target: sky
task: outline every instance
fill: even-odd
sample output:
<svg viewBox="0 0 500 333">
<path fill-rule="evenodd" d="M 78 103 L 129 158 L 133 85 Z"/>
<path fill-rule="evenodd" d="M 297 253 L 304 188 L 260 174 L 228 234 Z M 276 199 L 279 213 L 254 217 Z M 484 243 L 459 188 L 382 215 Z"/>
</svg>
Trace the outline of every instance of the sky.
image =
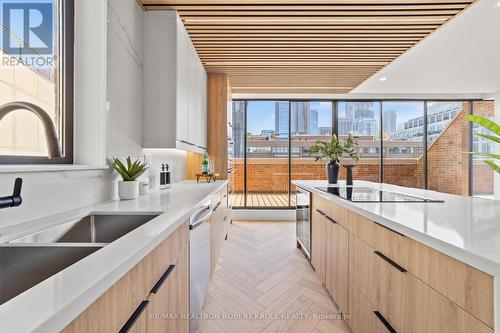
<svg viewBox="0 0 500 333">
<path fill-rule="evenodd" d="M 275 124 L 275 101 L 249 101 L 247 108 L 248 115 L 247 126 L 247 131 L 253 134 L 260 134 L 262 130 L 274 130 Z M 383 105 L 384 111 L 394 110 L 397 111 L 397 122 L 400 123 L 405 122 L 411 119 L 419 117 L 423 115 L 423 102 L 384 102 Z M 330 102 L 311 102 L 311 110 L 318 110 L 319 126 L 320 127 L 326 126 L 331 127 L 332 111 L 332 107 Z M 339 116 L 342 117 L 345 113 L 345 102 L 339 102 Z M 377 108 L 375 114 L 377 115 L 379 111 Z"/>
<path fill-rule="evenodd" d="M 262 130 L 275 130 L 275 101 L 249 101 L 247 107 L 247 132 L 251 132 L 253 134 L 260 134 Z M 318 122 L 319 127 L 327 126 L 331 128 L 332 116 L 332 107 L 330 102 L 311 102 L 310 110 L 318 110 Z"/>
</svg>

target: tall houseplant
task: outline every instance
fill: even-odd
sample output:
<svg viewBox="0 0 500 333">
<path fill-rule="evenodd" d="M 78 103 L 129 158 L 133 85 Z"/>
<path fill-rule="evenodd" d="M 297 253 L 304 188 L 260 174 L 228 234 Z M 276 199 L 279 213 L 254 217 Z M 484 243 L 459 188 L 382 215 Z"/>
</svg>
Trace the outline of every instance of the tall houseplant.
<svg viewBox="0 0 500 333">
<path fill-rule="evenodd" d="M 355 161 L 359 160 L 356 148 L 359 144 L 353 139 L 355 139 L 350 133 L 348 136 L 343 142 L 339 140 L 335 134 L 333 134 L 329 142 L 321 141 L 316 141 L 316 144 L 310 148 L 310 153 L 314 155 L 316 161 L 322 160 L 326 158 L 328 162 L 326 166 L 329 184 L 336 184 L 338 181 L 340 170 L 340 160 L 345 154 Z"/>
<path fill-rule="evenodd" d="M 470 115 L 466 118 L 472 122 L 490 131 L 493 134 L 487 134 L 476 132 L 474 134 L 494 142 L 498 144 L 500 141 L 500 126 L 494 122 L 483 117 L 475 115 Z M 496 160 L 500 160 L 500 155 L 496 154 L 477 152 L 471 152 L 470 154 L 482 156 Z M 500 174 L 500 166 L 491 160 L 486 160 L 483 162 L 495 171 Z"/>
<path fill-rule="evenodd" d="M 147 170 L 147 164 L 140 161 L 141 160 L 135 160 L 133 163 L 130 156 L 126 158 L 126 165 L 119 160 L 118 158 L 114 158 L 114 169 L 119 173 L 122 178 L 122 181 L 119 181 L 118 188 L 118 194 L 120 199 L 125 200 L 136 199 L 139 194 L 139 183 L 137 179 Z"/>
</svg>

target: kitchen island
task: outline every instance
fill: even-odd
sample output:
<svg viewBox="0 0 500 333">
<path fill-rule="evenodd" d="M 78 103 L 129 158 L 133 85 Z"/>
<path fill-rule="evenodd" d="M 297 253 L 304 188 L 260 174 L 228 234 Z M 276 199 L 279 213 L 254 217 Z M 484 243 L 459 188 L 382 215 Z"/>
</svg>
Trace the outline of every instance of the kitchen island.
<svg viewBox="0 0 500 333">
<path fill-rule="evenodd" d="M 312 193 L 311 226 L 311 263 L 342 312 L 349 315 L 349 324 L 354 332 L 364 332 L 368 326 L 381 325 L 387 329 L 391 328 L 398 332 L 422 332 L 426 331 L 447 332 L 492 332 L 500 317 L 499 313 L 500 235 L 500 203 L 484 199 L 463 197 L 430 191 L 362 181 L 355 181 L 354 187 L 386 191 L 438 201 L 434 202 L 356 202 L 324 191 L 327 181 L 296 181 L 292 182 L 297 186 Z"/>
</svg>

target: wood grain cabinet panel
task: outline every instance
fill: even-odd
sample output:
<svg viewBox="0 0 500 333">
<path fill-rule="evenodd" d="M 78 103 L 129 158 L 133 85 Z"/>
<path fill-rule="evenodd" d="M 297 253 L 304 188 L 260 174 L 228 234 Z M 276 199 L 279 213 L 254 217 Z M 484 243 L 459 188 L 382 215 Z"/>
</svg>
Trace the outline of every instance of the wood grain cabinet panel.
<svg viewBox="0 0 500 333">
<path fill-rule="evenodd" d="M 427 284 L 476 317 L 493 329 L 493 277 L 427 246 L 380 225 L 349 210 L 349 218 L 352 232 L 358 237 L 375 249 L 407 269 L 410 273 Z"/>
<path fill-rule="evenodd" d="M 349 252 L 349 232 L 338 223 L 334 223 L 325 218 L 326 244 L 325 266 L 326 282 L 325 280 L 326 287 L 337 304 L 341 312 L 345 314 L 349 311 L 349 298 L 348 294 L 349 286 L 349 275 L 348 271 L 349 265 Z"/>
<path fill-rule="evenodd" d="M 119 280 L 109 289 L 66 327 L 62 332 L 67 333 L 97 332 L 102 333 L 117 333 L 122 328 L 142 302 L 147 299 L 152 288 L 160 278 L 170 264 L 175 262 L 182 249 L 188 242 L 188 227 L 187 222 L 183 224 Z M 142 332 L 144 314 L 134 323 L 134 329 L 138 332 Z"/>
<path fill-rule="evenodd" d="M 348 210 L 341 206 L 331 202 L 318 195 L 313 195 L 313 199 L 312 202 L 314 207 L 322 212 L 332 219 L 334 220 L 345 228 L 350 230 L 349 223 L 348 214 Z"/>
<path fill-rule="evenodd" d="M 313 208 L 312 211 L 312 217 L 311 226 L 312 230 L 311 235 L 311 259 L 312 265 L 320 278 L 322 282 L 326 284 L 326 276 L 325 263 L 326 249 L 325 245 L 326 231 L 326 225 L 325 218 L 319 213 L 317 209 Z"/>
<path fill-rule="evenodd" d="M 390 325 L 398 332 L 409 332 L 413 333 L 428 332 L 444 333 L 469 332 L 494 332 L 488 326 L 414 276 L 402 266 L 356 237 L 351 237 L 353 252 L 351 256 L 352 261 L 352 282 L 365 296 L 375 310 L 380 312 Z"/>
<path fill-rule="evenodd" d="M 387 333 L 388 329 L 376 316 L 373 308 L 363 294 L 359 291 L 357 287 L 350 283 L 349 290 L 349 325 L 353 333 Z"/>
<path fill-rule="evenodd" d="M 189 312 L 189 251 L 188 244 L 187 242 L 173 266 L 169 266 L 165 274 L 169 274 L 158 288 L 155 293 L 150 293 L 149 298 L 150 303 L 147 308 L 147 333 L 187 333 L 189 330 L 189 321 L 186 316 Z"/>
</svg>

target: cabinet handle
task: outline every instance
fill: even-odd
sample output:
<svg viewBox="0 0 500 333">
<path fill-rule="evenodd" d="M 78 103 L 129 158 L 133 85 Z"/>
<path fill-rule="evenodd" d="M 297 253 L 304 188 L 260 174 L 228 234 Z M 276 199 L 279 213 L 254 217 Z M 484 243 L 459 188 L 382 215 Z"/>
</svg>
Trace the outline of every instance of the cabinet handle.
<svg viewBox="0 0 500 333">
<path fill-rule="evenodd" d="M 172 272 L 175 268 L 175 265 L 170 265 L 165 272 L 157 282 L 151 290 L 150 293 L 156 294 L 162 286 Z"/>
<path fill-rule="evenodd" d="M 375 224 L 388 230 L 400 236 L 405 237 L 406 237 L 406 236 L 386 226 L 377 222 L 374 222 Z"/>
<path fill-rule="evenodd" d="M 392 266 L 398 270 L 403 273 L 407 272 L 407 270 L 393 261 L 389 258 L 385 256 L 385 255 L 378 251 L 374 251 L 374 253 Z"/>
<path fill-rule="evenodd" d="M 383 316 L 379 311 L 374 311 L 374 313 L 376 316 L 382 323 L 390 333 L 397 333 L 397 332 Z"/>
<path fill-rule="evenodd" d="M 221 202 L 220 202 L 214 207 L 213 212 L 214 212 L 218 209 L 221 204 Z"/>
<path fill-rule="evenodd" d="M 318 209 L 315 210 L 320 214 L 320 215 L 325 216 L 326 214 L 320 210 Z"/>
<path fill-rule="evenodd" d="M 148 306 L 149 302 L 148 300 L 145 300 L 141 302 L 141 303 L 124 325 L 120 330 L 119 333 L 125 333 L 129 332 L 137 320 L 141 315 L 147 306 Z"/>
<path fill-rule="evenodd" d="M 326 219 L 334 224 L 335 224 L 339 223 L 327 215 L 325 214 L 324 216 Z"/>
</svg>

